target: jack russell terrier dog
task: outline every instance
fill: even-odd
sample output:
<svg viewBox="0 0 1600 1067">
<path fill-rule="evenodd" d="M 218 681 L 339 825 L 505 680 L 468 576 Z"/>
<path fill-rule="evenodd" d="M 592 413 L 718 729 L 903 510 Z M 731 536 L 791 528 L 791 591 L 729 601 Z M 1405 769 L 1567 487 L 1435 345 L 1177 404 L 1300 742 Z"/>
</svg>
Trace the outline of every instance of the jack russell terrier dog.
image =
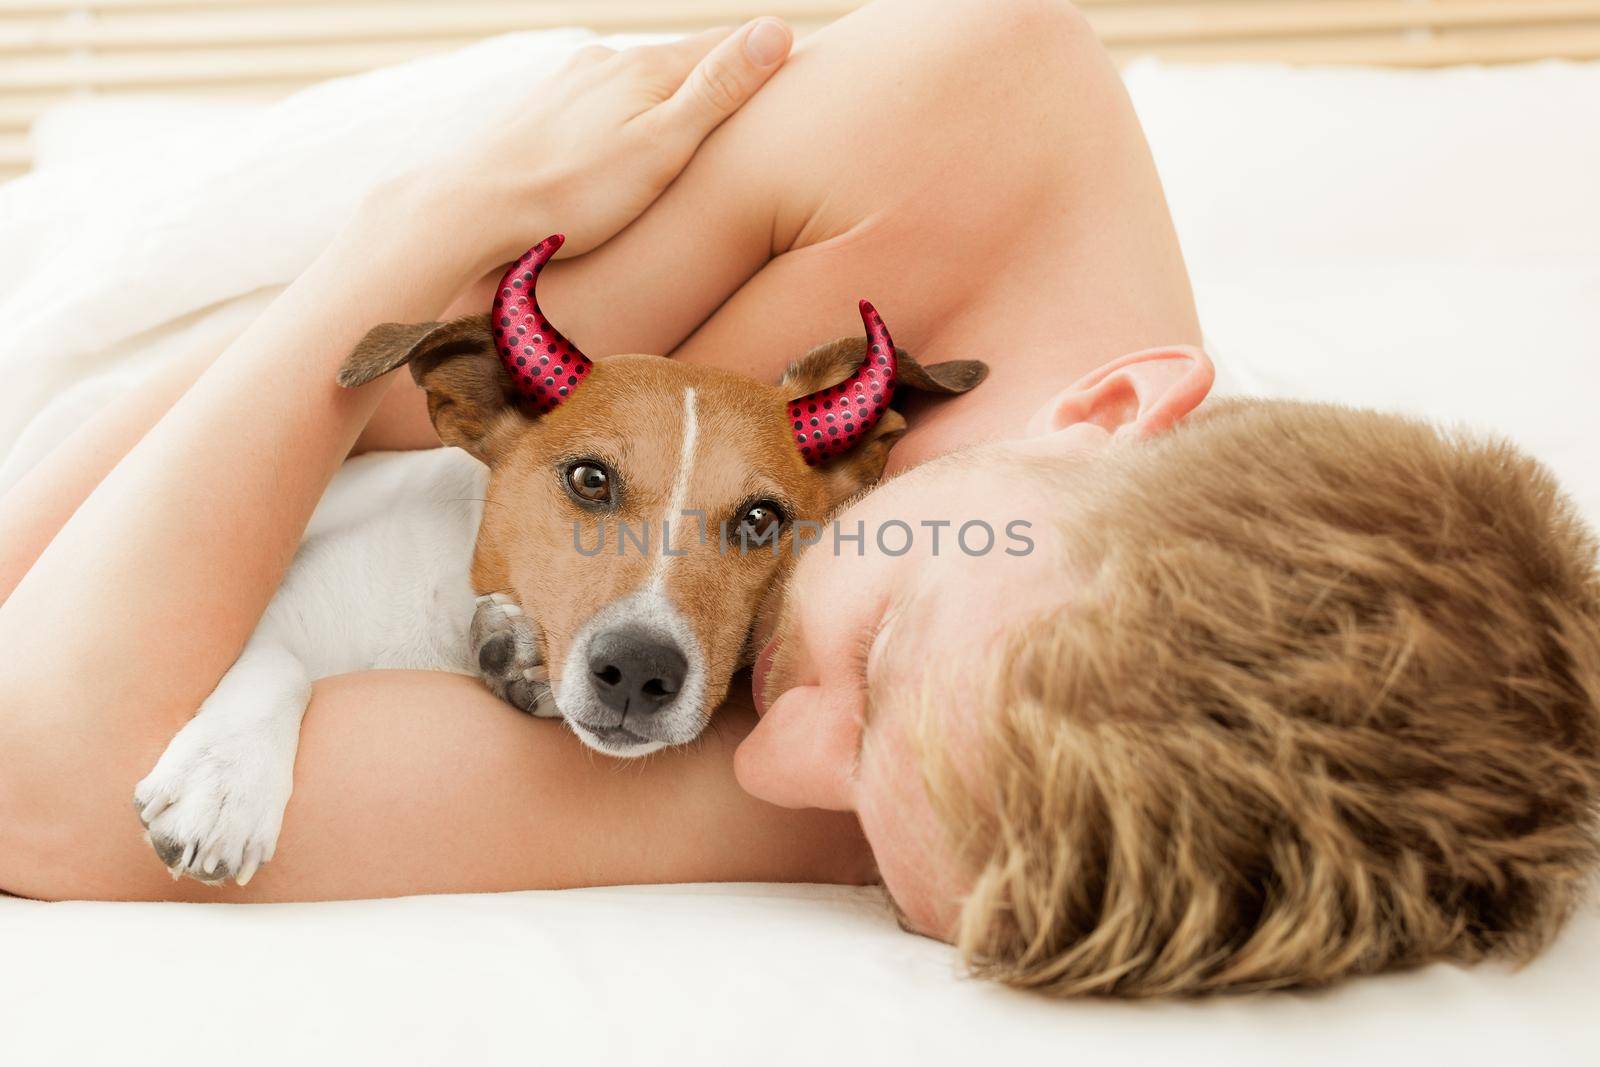
<svg viewBox="0 0 1600 1067">
<path fill-rule="evenodd" d="M 357 457 L 333 479 L 273 600 L 234 665 L 135 790 L 135 805 L 155 851 L 173 875 L 244 885 L 274 853 L 291 784 L 300 726 L 313 679 L 368 669 L 429 669 L 480 675 L 496 694 L 534 715 L 561 716 L 584 743 L 613 756 L 639 756 L 698 737 L 752 651 L 750 637 L 763 595 L 804 523 L 819 523 L 848 498 L 875 483 L 906 420 L 889 405 L 898 387 L 946 396 L 971 390 L 987 372 L 976 360 L 922 366 L 893 344 L 880 316 L 862 301 L 867 336 L 823 344 L 792 365 L 775 388 L 726 372 L 638 354 L 590 361 L 542 316 L 534 295 L 535 279 L 563 241 L 557 234 L 534 247 L 505 274 L 490 314 L 422 324 L 384 324 L 370 330 L 345 361 L 338 381 L 354 388 L 408 363 L 446 449 Z"/>
</svg>

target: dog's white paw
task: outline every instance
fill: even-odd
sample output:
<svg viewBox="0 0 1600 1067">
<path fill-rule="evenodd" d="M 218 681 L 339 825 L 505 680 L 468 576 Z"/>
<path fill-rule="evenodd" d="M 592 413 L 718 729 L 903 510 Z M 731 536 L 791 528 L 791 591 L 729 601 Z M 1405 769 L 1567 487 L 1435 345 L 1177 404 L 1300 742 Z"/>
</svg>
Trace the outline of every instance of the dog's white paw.
<svg viewBox="0 0 1600 1067">
<path fill-rule="evenodd" d="M 241 731 L 230 717 L 201 712 L 174 739 L 151 773 L 135 787 L 134 802 L 152 847 L 175 878 L 186 875 L 211 884 L 233 878 L 243 887 L 274 853 L 292 784 L 294 748 L 290 746 L 285 760 L 281 744 L 257 731 Z"/>
<path fill-rule="evenodd" d="M 548 671 L 542 661 L 536 627 L 513 598 L 500 592 L 479 597 L 469 633 L 471 657 L 488 688 L 502 699 L 522 710 L 541 717 L 559 717 L 550 688 Z"/>
</svg>

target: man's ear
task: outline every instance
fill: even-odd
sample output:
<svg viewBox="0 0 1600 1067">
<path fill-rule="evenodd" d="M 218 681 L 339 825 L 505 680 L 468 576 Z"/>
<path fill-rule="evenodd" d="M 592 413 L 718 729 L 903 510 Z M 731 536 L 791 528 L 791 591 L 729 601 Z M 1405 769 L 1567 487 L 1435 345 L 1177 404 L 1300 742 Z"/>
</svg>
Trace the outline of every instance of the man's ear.
<svg viewBox="0 0 1600 1067">
<path fill-rule="evenodd" d="M 836 385 L 854 374 L 865 358 L 869 343 L 865 337 L 853 336 L 820 345 L 790 365 L 779 384 L 787 401 Z M 848 495 L 880 479 L 891 447 L 909 429 L 905 417 L 892 406 L 854 448 L 818 467 L 839 483 L 841 495 Z M 903 348 L 895 347 L 897 375 L 894 406 L 918 391 L 938 398 L 958 395 L 976 387 L 987 377 L 988 365 L 978 360 L 958 360 L 923 366 Z"/>
<path fill-rule="evenodd" d="M 338 382 L 349 389 L 363 385 L 407 363 L 416 382 L 426 391 L 430 416 L 443 443 L 462 448 L 487 463 L 491 462 L 507 432 L 526 419 L 513 378 L 504 366 L 495 347 L 487 314 L 459 318 L 446 323 L 382 324 L 369 331 L 346 359 L 338 374 Z"/>
<path fill-rule="evenodd" d="M 1192 346 L 1182 345 L 1150 349 L 1119 357 L 1082 378 L 1052 398 L 1032 416 L 1027 429 L 1030 437 L 1086 425 L 1095 426 L 1111 437 L 1146 437 L 1164 432 L 1199 405 L 1209 393 L 1215 377 L 1214 365 L 1204 352 Z"/>
</svg>

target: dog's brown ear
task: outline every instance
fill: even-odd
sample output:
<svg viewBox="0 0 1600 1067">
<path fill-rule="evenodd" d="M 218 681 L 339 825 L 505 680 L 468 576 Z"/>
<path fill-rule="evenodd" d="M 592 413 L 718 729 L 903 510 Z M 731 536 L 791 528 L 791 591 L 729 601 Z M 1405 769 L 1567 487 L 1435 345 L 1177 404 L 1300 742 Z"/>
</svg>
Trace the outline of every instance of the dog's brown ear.
<svg viewBox="0 0 1600 1067">
<path fill-rule="evenodd" d="M 937 395 L 957 395 L 971 390 L 984 381 L 989 371 L 988 364 L 978 360 L 955 360 L 924 366 L 897 347 L 898 385 Z"/>
<path fill-rule="evenodd" d="M 834 385 L 852 375 L 865 358 L 869 340 L 860 336 L 850 336 L 818 346 L 790 365 L 780 383 L 780 387 L 791 400 Z M 902 347 L 896 346 L 897 390 L 909 389 L 937 395 L 953 395 L 967 392 L 982 382 L 988 373 L 988 365 L 979 360 L 958 360 L 923 366 Z"/>
<path fill-rule="evenodd" d="M 369 331 L 347 357 L 338 374 L 339 384 L 351 388 L 366 384 L 406 363 L 415 380 L 427 393 L 430 417 L 443 443 L 462 448 L 485 462 L 490 462 L 508 433 L 527 418 L 520 406 L 513 379 L 504 366 L 495 347 L 488 315 L 465 316 L 446 323 L 382 324 Z"/>
<path fill-rule="evenodd" d="M 897 384 L 892 406 L 854 448 L 820 466 L 844 497 L 876 482 L 881 477 L 891 446 L 909 429 L 905 418 L 896 408 L 917 391 L 936 397 L 964 394 L 982 382 L 989 371 L 985 363 L 975 360 L 958 360 L 923 366 L 904 349 L 896 345 Z M 866 357 L 869 341 L 863 336 L 851 336 L 818 346 L 790 366 L 779 383 L 786 399 L 795 399 L 840 383 L 853 375 Z"/>
</svg>

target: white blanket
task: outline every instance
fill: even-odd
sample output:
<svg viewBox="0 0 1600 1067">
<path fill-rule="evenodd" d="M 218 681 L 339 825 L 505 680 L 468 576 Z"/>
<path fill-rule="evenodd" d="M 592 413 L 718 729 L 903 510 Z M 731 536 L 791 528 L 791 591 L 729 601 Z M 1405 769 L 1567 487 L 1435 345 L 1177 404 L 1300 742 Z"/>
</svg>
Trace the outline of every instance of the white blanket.
<svg viewBox="0 0 1600 1067">
<path fill-rule="evenodd" d="M 40 408 L 86 378 L 120 371 L 132 378 L 160 361 L 186 329 L 226 343 L 273 294 L 309 266 L 372 184 L 442 150 L 534 85 L 594 35 L 575 29 L 508 35 L 454 53 L 316 86 L 274 106 L 187 105 L 87 102 L 65 106 L 38 123 L 39 159 L 35 171 L 0 188 L 0 357 L 0 454 L 7 452 Z M 653 38 L 636 35 L 598 39 L 614 48 Z M 17 475 L 19 463 L 0 473 L 0 492 Z"/>
<path fill-rule="evenodd" d="M 1524 970 L 1446 967 L 1356 982 L 1328 992 L 1157 1004 L 1054 1003 L 958 979 L 951 950 L 898 931 L 875 890 L 702 885 L 287 906 L 93 905 L 0 901 L 0 1063 L 166 1063 L 191 1055 L 242 1063 L 701 1062 L 996 1062 L 1489 1064 L 1600 1062 L 1600 1027 L 1591 998 L 1600 984 L 1600 913 L 1585 911 L 1546 956 Z M 1146 63 L 1129 72 L 1185 242 L 1209 338 L 1238 389 L 1375 403 L 1508 431 L 1556 467 L 1593 517 L 1600 516 L 1599 430 L 1591 411 L 1600 381 L 1600 214 L 1592 204 L 1600 174 L 1600 65 L 1413 74 L 1233 68 L 1194 71 Z M 193 333 L 221 345 L 316 254 L 370 182 L 458 132 L 461 119 L 561 58 L 587 35 L 563 31 L 501 38 L 454 55 L 328 84 L 274 107 L 73 105 L 42 124 L 40 170 L 0 189 L 0 449 L 0 488 L 58 434 Z M 24 435 L 26 422 L 53 400 L 57 406 Z"/>
</svg>

